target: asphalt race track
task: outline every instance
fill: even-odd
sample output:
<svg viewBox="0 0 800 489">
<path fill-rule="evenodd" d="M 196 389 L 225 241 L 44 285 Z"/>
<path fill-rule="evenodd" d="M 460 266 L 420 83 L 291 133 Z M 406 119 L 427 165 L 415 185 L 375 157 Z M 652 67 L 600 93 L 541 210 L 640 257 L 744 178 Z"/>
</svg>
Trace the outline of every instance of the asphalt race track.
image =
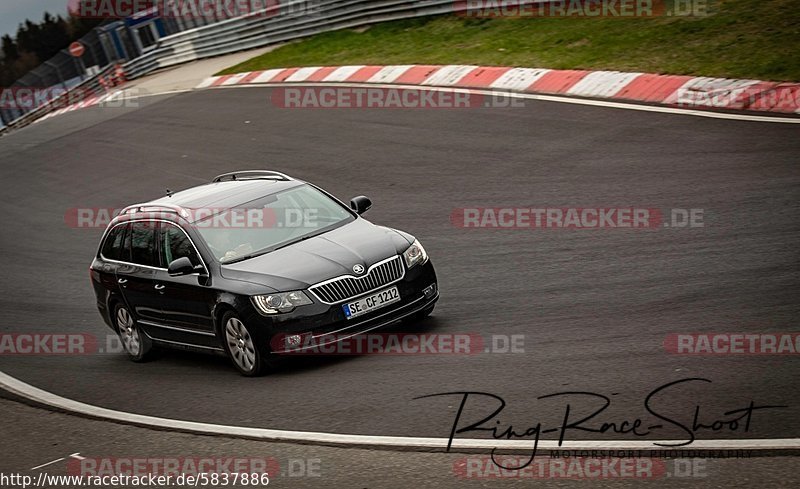
<svg viewBox="0 0 800 489">
<path fill-rule="evenodd" d="M 498 109 L 282 109 L 271 106 L 269 88 L 200 91 L 145 99 L 138 109 L 90 108 L 50 119 L 0 139 L 2 291 L 0 298 L 0 332 L 85 333 L 103 338 L 110 332 L 97 313 L 87 271 L 103 229 L 70 229 L 64 217 L 69 208 L 120 207 L 208 181 L 217 174 L 238 169 L 269 168 L 317 183 L 344 200 L 363 193 L 373 199 L 370 221 L 405 230 L 419 237 L 437 266 L 442 297 L 433 316 L 419 325 L 394 328 L 406 332 L 524 335 L 524 353 L 294 358 L 273 375 L 255 379 L 241 378 L 224 358 L 170 351 L 154 362 L 137 366 L 120 353 L 70 356 L 0 355 L 0 370 L 58 395 L 113 409 L 179 419 L 268 428 L 342 433 L 448 437 L 460 397 L 413 398 L 429 394 L 465 390 L 495 393 L 508 403 L 500 419 L 523 429 L 537 422 L 555 426 L 563 419 L 565 403 L 537 397 L 561 391 L 589 391 L 613 398 L 601 421 L 653 420 L 642 404 L 650 390 L 672 381 L 701 376 L 712 383 L 693 382 L 658 398 L 659 411 L 690 426 L 697 405 L 706 423 L 751 403 L 789 407 L 754 412 L 749 429 L 702 431 L 698 438 L 787 438 L 800 436 L 800 401 L 798 355 L 691 356 L 667 354 L 663 345 L 668 334 L 684 332 L 791 332 L 800 316 L 800 166 L 800 131 L 796 125 L 734 121 L 526 100 L 525 107 Z M 694 228 L 565 230 L 462 229 L 451 224 L 450 212 L 461 207 L 592 207 L 703 208 L 705 226 Z M 598 407 L 597 398 L 571 397 L 572 412 L 590 413 Z M 680 429 L 668 424 L 645 439 L 687 439 Z M 633 439 L 629 436 L 571 431 L 568 439 Z M 493 409 L 475 403 L 468 412 L 476 420 Z"/>
</svg>

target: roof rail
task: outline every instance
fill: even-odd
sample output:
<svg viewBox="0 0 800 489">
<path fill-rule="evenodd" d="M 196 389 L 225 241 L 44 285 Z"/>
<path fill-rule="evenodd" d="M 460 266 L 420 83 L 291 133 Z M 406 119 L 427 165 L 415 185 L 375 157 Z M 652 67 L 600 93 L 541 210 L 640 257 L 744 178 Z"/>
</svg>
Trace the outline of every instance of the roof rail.
<svg viewBox="0 0 800 489">
<path fill-rule="evenodd" d="M 140 212 L 166 212 L 178 214 L 180 216 L 185 218 L 189 217 L 189 213 L 183 208 L 177 205 L 167 204 L 141 203 L 125 207 L 118 215 L 133 214 Z"/>
<path fill-rule="evenodd" d="M 292 178 L 285 174 L 276 171 L 264 170 L 249 170 L 245 171 L 239 171 L 227 173 L 219 175 L 212 180 L 212 184 L 223 181 L 245 180 L 256 179 L 262 179 L 286 181 L 292 180 Z"/>
</svg>

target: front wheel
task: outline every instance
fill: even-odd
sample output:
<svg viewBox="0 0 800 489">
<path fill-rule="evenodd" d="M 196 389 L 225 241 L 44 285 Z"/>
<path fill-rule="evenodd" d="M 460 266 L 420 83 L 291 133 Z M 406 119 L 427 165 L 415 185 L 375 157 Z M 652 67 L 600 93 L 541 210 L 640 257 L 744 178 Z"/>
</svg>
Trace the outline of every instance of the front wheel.
<svg viewBox="0 0 800 489">
<path fill-rule="evenodd" d="M 237 316 L 234 312 L 230 311 L 223 315 L 222 323 L 223 327 L 223 334 L 225 350 L 234 365 L 241 374 L 245 376 L 256 376 L 263 375 L 268 369 L 268 363 L 266 358 L 269 353 L 263 351 L 257 347 L 256 341 L 251 333 L 241 320 Z"/>
<path fill-rule="evenodd" d="M 124 305 L 118 304 L 115 308 L 114 316 L 118 335 L 126 352 L 131 360 L 135 362 L 143 362 L 149 360 L 152 356 L 154 350 L 151 339 L 143 333 L 128 308 Z"/>
</svg>

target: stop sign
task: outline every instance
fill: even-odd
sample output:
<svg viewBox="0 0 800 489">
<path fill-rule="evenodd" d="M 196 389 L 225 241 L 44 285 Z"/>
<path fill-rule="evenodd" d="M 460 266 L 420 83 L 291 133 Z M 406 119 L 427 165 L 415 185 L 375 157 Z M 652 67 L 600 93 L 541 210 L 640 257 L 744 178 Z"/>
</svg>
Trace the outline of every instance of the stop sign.
<svg viewBox="0 0 800 489">
<path fill-rule="evenodd" d="M 85 49 L 84 45 L 77 41 L 70 44 L 69 49 L 70 54 L 75 57 L 80 57 L 84 54 L 85 50 Z"/>
</svg>

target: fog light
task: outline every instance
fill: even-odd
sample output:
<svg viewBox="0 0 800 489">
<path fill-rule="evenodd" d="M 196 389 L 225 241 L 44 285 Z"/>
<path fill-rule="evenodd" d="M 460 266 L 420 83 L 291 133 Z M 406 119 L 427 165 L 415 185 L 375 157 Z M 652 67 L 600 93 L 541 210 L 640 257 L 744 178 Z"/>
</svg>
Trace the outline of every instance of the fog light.
<svg viewBox="0 0 800 489">
<path fill-rule="evenodd" d="M 302 339 L 301 335 L 287 335 L 285 339 L 285 343 L 287 348 L 292 348 L 300 346 Z"/>
<path fill-rule="evenodd" d="M 434 296 L 436 292 L 437 288 L 437 284 L 435 283 L 422 290 L 425 298 L 430 298 Z"/>
</svg>

